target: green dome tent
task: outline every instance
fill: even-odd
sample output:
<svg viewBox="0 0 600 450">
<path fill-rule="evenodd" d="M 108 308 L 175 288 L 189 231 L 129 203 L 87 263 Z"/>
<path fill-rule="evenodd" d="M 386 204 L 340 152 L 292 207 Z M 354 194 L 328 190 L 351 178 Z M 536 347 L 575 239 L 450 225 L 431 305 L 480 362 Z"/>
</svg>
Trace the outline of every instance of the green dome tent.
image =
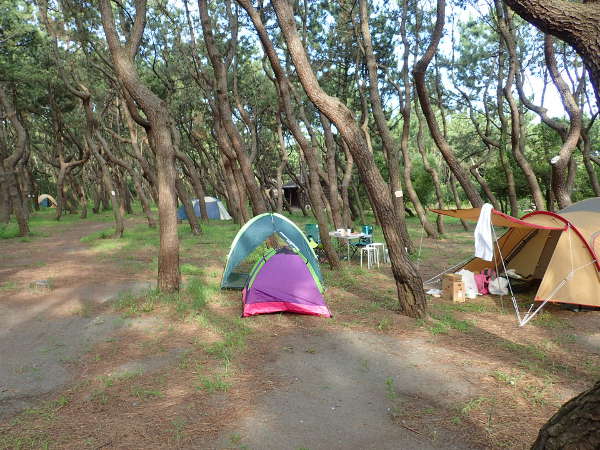
<svg viewBox="0 0 600 450">
<path fill-rule="evenodd" d="M 316 256 L 303 232 L 290 220 L 278 213 L 264 213 L 249 220 L 238 232 L 231 245 L 221 284 L 221 289 L 242 289 L 245 285 L 249 273 L 234 271 L 242 261 L 271 235 L 276 234 L 282 238 L 289 246 L 295 249 L 304 256 L 314 272 L 321 282 L 323 281 L 318 261 Z"/>
</svg>

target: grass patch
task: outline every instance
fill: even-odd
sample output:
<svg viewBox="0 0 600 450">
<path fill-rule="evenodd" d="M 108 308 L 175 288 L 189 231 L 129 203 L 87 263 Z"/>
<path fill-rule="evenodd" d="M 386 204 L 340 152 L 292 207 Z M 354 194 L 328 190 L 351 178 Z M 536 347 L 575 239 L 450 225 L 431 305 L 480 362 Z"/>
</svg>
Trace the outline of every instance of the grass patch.
<svg viewBox="0 0 600 450">
<path fill-rule="evenodd" d="M 452 329 L 461 332 L 467 332 L 471 331 L 473 327 L 473 323 L 468 320 L 463 320 L 457 319 L 450 313 L 445 313 L 443 314 L 432 314 L 431 316 L 434 321 L 428 328 L 430 332 L 434 335 L 442 334 L 446 334 Z"/>
<path fill-rule="evenodd" d="M 518 375 L 504 372 L 500 370 L 494 370 L 491 374 L 495 379 L 510 386 L 516 387 L 519 382 L 523 377 L 523 375 Z"/>
<path fill-rule="evenodd" d="M 159 390 L 155 389 L 151 389 L 145 388 L 141 386 L 135 386 L 131 389 L 131 393 L 140 400 L 145 400 L 150 399 L 159 398 L 163 397 L 163 393 Z"/>
<path fill-rule="evenodd" d="M 535 325 L 546 328 L 557 329 L 561 329 L 568 328 L 569 326 L 568 322 L 564 319 L 557 317 L 548 311 L 543 311 L 542 313 L 538 314 L 537 318 L 531 322 Z"/>
<path fill-rule="evenodd" d="M 23 415 L 29 416 L 33 416 L 42 418 L 49 421 L 54 420 L 58 411 L 65 406 L 70 402 L 69 398 L 63 395 L 56 399 L 45 403 L 41 406 L 36 408 L 30 408 L 24 411 Z"/>
<path fill-rule="evenodd" d="M 485 403 L 489 401 L 489 398 L 481 396 L 482 397 L 477 397 L 470 400 L 461 407 L 460 411 L 463 416 L 468 416 L 472 411 L 480 409 Z"/>
<path fill-rule="evenodd" d="M 499 344 L 501 348 L 503 348 L 510 351 L 510 352 L 517 353 L 524 357 L 531 357 L 541 361 L 545 360 L 547 358 L 547 354 L 543 349 L 533 345 L 529 344 L 526 345 L 512 342 L 510 341 L 504 341 Z"/>
<path fill-rule="evenodd" d="M 199 376 L 199 384 L 197 387 L 197 389 L 206 391 L 207 393 L 222 392 L 227 392 L 231 385 L 230 383 L 226 382 L 222 376 L 218 374 L 207 376 Z"/>
<path fill-rule="evenodd" d="M 17 288 L 17 283 L 13 281 L 8 281 L 1 284 L 0 285 L 0 291 L 7 290 L 12 290 Z"/>
</svg>

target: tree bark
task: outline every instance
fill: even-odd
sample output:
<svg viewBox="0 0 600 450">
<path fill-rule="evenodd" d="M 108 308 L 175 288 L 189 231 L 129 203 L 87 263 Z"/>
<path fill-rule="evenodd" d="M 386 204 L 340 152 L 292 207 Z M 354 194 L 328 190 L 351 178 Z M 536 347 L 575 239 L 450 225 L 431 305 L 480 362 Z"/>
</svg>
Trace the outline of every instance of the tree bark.
<svg viewBox="0 0 600 450">
<path fill-rule="evenodd" d="M 141 42 L 146 20 L 146 0 L 135 0 L 135 18 L 126 43 L 122 44 L 116 31 L 111 2 L 107 0 L 100 0 L 100 9 L 103 27 L 117 76 L 122 84 L 126 93 L 133 101 L 127 103 L 131 115 L 145 127 L 149 143 L 156 155 L 160 240 L 158 264 L 158 289 L 163 292 L 171 292 L 179 290 L 181 277 L 179 267 L 179 239 L 177 233 L 175 182 L 176 177 L 175 166 L 175 155 L 170 128 L 171 117 L 166 106 L 140 79 L 134 64 L 134 58 Z M 147 119 L 139 117 L 139 113 L 133 102 L 137 103 L 144 112 Z"/>
<path fill-rule="evenodd" d="M 390 176 L 391 193 L 396 204 L 397 211 L 405 205 L 399 203 L 401 196 L 395 194 L 401 190 L 399 171 L 400 161 L 396 147 L 385 118 L 378 86 L 377 64 L 374 53 L 368 21 L 367 0 L 359 0 L 360 8 L 361 32 L 363 39 L 365 56 L 369 77 L 369 91 L 371 103 L 371 107 L 377 128 L 382 139 L 383 145 L 387 159 Z M 438 239 L 437 233 L 427 218 L 426 213 L 413 186 L 411 176 L 412 165 L 409 154 L 410 116 L 411 105 L 410 98 L 410 89 L 408 73 L 408 57 L 410 50 L 405 39 L 404 44 L 404 53 L 405 61 L 402 71 L 404 83 L 404 99 L 400 98 L 402 107 L 401 112 L 403 119 L 402 137 L 400 145 L 404 163 L 403 174 L 404 184 L 409 197 L 414 206 L 420 221 L 428 237 Z M 404 6 L 402 27 L 406 22 L 407 5 Z M 404 218 L 402 213 L 398 218 Z"/>
<path fill-rule="evenodd" d="M 582 127 L 582 117 L 581 110 L 568 86 L 559 71 L 554 54 L 553 39 L 550 35 L 546 34 L 544 38 L 544 51 L 546 63 L 552 80 L 559 93 L 563 104 L 570 120 L 570 124 L 568 132 L 565 138 L 558 155 L 551 160 L 552 174 L 552 186 L 555 197 L 561 209 L 567 207 L 572 203 L 571 198 L 568 179 L 566 172 L 569 165 L 572 159 L 571 157 L 579 141 Z"/>
<path fill-rule="evenodd" d="M 326 150 L 326 158 L 329 187 L 328 195 L 331 208 L 331 211 L 334 228 L 338 229 L 346 226 L 342 218 L 342 209 L 340 205 L 339 198 L 337 173 L 336 158 L 336 144 L 331 129 L 331 125 L 326 116 L 321 113 L 320 118 L 324 134 Z"/>
<path fill-rule="evenodd" d="M 530 192 L 537 210 L 544 210 L 544 198 L 535 174 L 530 164 L 522 150 L 524 137 L 521 132 L 521 118 L 519 108 L 516 100 L 513 95 L 512 91 L 517 73 L 517 67 L 518 61 L 514 31 L 511 26 L 510 18 L 506 16 L 503 12 L 500 0 L 495 0 L 496 10 L 498 18 L 498 27 L 503 38 L 509 55 L 509 70 L 503 92 L 505 98 L 509 105 L 511 121 L 511 147 L 512 153 L 517 163 L 521 169 L 527 181 Z"/>
<path fill-rule="evenodd" d="M 600 448 L 600 382 L 597 382 L 592 388 L 582 393 L 565 403 L 540 430 L 537 438 L 532 446 L 532 450 L 548 450 L 569 449 L 590 450 Z"/>
<path fill-rule="evenodd" d="M 219 110 L 220 119 L 236 153 L 237 158 L 246 188 L 252 204 L 253 215 L 257 215 L 266 212 L 266 206 L 258 185 L 253 173 L 249 156 L 238 130 L 232 120 L 232 113 L 229 101 L 227 82 L 227 64 L 223 62 L 222 57 L 219 53 L 216 44 L 213 34 L 211 22 L 208 13 L 207 0 L 198 0 L 198 5 L 206 49 L 210 60 L 214 70 L 216 97 L 216 105 Z"/>
<path fill-rule="evenodd" d="M 201 229 L 197 218 L 194 210 L 193 203 L 183 182 L 178 178 L 176 178 L 176 191 L 179 198 L 184 207 L 187 216 L 190 229 L 193 235 L 197 235 L 201 234 Z"/>
<path fill-rule="evenodd" d="M 585 1 L 581 3 L 563 0 L 505 0 L 506 4 L 525 20 L 538 28 L 545 33 L 551 34 L 570 44 L 582 58 L 588 70 L 596 96 L 597 101 L 600 105 L 600 32 L 600 1 Z"/>
<path fill-rule="evenodd" d="M 277 126 L 278 146 L 280 158 L 280 162 L 277 167 L 276 172 L 276 188 L 277 192 L 276 203 L 276 209 L 277 213 L 282 214 L 284 197 L 283 182 L 283 172 L 287 164 L 288 156 L 283 134 L 281 115 L 277 114 Z"/>
<path fill-rule="evenodd" d="M 22 200 L 17 177 L 17 166 L 19 161 L 26 151 L 27 141 L 27 134 L 14 106 L 2 84 L 0 84 L 0 103 L 8 120 L 15 130 L 16 136 L 15 149 L 12 154 L 5 158 L 2 162 L 4 174 L 4 183 L 8 186 L 6 190 L 9 196 L 19 229 L 19 236 L 27 236 L 30 231 Z"/>
<path fill-rule="evenodd" d="M 110 195 L 110 199 L 115 221 L 115 237 L 121 238 L 123 236 L 124 228 L 124 222 L 117 195 L 116 189 L 106 161 L 99 151 L 96 144 L 92 139 L 86 138 L 86 144 L 94 156 L 100 167 L 103 182 L 106 192 Z"/>
<path fill-rule="evenodd" d="M 248 0 L 238 0 L 239 4 L 245 9 L 252 20 L 262 45 L 264 51 L 268 58 L 275 75 L 281 107 L 284 113 L 282 118 L 298 144 L 309 168 L 308 179 L 309 195 L 313 213 L 318 223 L 321 243 L 325 252 L 330 267 L 335 270 L 340 268 L 340 261 L 329 234 L 325 203 L 322 198 L 323 192 L 320 182 L 319 171 L 319 165 L 315 148 L 306 138 L 301 130 L 292 106 L 289 80 L 282 67 L 274 47 L 265 29 L 260 16 Z"/>
<path fill-rule="evenodd" d="M 400 224 L 390 193 L 373 159 L 373 155 L 369 152 L 361 130 L 350 110 L 340 100 L 325 93 L 319 84 L 312 69 L 305 50 L 297 31 L 292 9 L 287 0 L 272 0 L 281 30 L 287 45 L 288 50 L 304 90 L 313 103 L 336 127 L 346 142 L 361 175 L 363 181 L 372 198 L 375 213 L 381 225 L 387 244 L 398 294 L 400 309 L 402 313 L 412 317 L 421 317 L 425 315 L 426 304 L 421 278 L 408 258 L 399 230 Z"/>
<path fill-rule="evenodd" d="M 415 65 L 413 69 L 413 77 L 421 108 L 426 119 L 432 137 L 450 169 L 462 187 L 472 206 L 476 208 L 482 206 L 483 202 L 479 194 L 456 158 L 452 149 L 440 131 L 435 114 L 431 106 L 428 90 L 426 85 L 425 76 L 427 69 L 436 51 L 442 36 L 445 20 L 445 0 L 437 0 L 437 13 L 435 26 L 431 37 L 431 41 L 426 51 L 422 57 Z"/>
</svg>

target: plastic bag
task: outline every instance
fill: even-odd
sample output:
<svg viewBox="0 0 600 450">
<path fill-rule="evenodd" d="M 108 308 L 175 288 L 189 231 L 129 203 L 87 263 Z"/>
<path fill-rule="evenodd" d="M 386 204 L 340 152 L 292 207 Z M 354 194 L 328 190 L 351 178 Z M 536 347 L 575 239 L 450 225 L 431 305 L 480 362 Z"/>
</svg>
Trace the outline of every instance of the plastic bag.
<svg viewBox="0 0 600 450">
<path fill-rule="evenodd" d="M 509 291 L 508 290 L 508 279 L 501 277 L 497 277 L 489 282 L 488 287 L 489 293 L 495 295 L 508 295 Z"/>
</svg>

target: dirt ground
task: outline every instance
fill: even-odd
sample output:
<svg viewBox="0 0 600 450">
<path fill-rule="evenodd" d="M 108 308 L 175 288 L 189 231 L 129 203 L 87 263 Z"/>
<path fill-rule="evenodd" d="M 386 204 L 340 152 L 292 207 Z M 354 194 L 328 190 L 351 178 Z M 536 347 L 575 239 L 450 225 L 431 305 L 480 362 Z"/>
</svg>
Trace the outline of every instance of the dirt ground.
<svg viewBox="0 0 600 450">
<path fill-rule="evenodd" d="M 0 448 L 144 448 L 351 449 L 528 448 L 538 429 L 563 402 L 587 387 L 600 375 L 600 313 L 574 313 L 553 308 L 530 326 L 518 329 L 507 301 L 486 297 L 459 306 L 431 298 L 431 318 L 417 321 L 393 313 L 395 292 L 388 267 L 368 272 L 352 265 L 342 274 L 326 273 L 329 288 L 326 295 L 334 320 L 292 315 L 273 315 L 240 320 L 240 292 L 216 290 L 226 248 L 201 247 L 183 262 L 204 267 L 200 279 L 213 290 L 199 291 L 204 305 L 194 310 L 182 300 L 158 300 L 148 294 L 153 284 L 152 256 L 146 247 L 115 256 L 79 239 L 108 227 L 88 220 L 28 242 L 0 240 Z M 425 242 L 419 267 L 426 277 L 464 256 L 468 232 L 451 241 Z M 141 222 L 134 217 L 127 226 Z"/>
</svg>

